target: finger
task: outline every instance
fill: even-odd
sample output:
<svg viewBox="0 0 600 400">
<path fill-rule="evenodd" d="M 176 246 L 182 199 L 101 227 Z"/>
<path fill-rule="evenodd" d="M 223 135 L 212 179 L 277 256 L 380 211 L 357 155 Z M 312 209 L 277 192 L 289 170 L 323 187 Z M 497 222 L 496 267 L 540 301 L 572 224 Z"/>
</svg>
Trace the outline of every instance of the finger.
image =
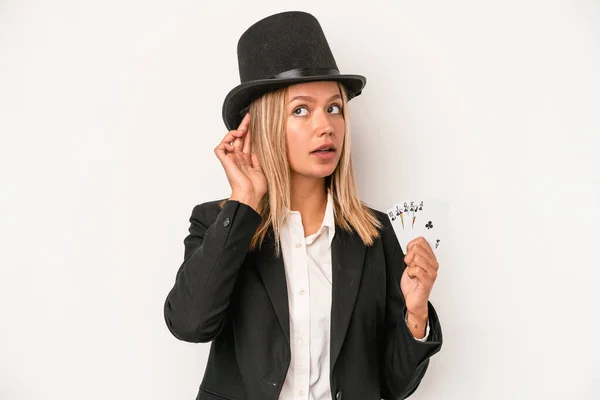
<svg viewBox="0 0 600 400">
<path fill-rule="evenodd" d="M 429 251 L 431 255 L 434 255 L 433 251 L 430 246 L 426 239 L 422 236 L 420 236 L 410 241 L 407 245 L 407 251 L 411 249 L 412 247 L 417 246 L 423 247 L 425 249 Z"/>
<path fill-rule="evenodd" d="M 439 264 L 438 264 L 436 256 L 430 252 L 426 249 L 416 244 L 407 254 L 404 258 L 405 264 L 414 264 L 417 256 L 421 257 L 426 260 L 431 267 L 436 270 L 439 268 Z"/>
<path fill-rule="evenodd" d="M 236 138 L 232 143 L 233 148 L 238 149 L 236 150 L 242 151 L 242 150 L 244 143 L 244 132 L 242 132 L 242 135 Z"/>
<path fill-rule="evenodd" d="M 236 137 L 242 134 L 241 132 L 237 131 L 229 131 L 225 136 L 223 140 L 215 147 L 214 151 L 217 156 L 224 155 L 230 152 L 234 151 L 234 147 L 232 144 Z"/>
<path fill-rule="evenodd" d="M 426 253 L 430 258 L 435 259 L 436 259 L 436 257 L 427 240 L 422 237 L 420 237 L 411 241 L 407 246 L 407 253 L 411 250 L 416 250 L 420 249 Z"/>
<path fill-rule="evenodd" d="M 233 146 L 237 149 L 241 151 L 243 151 L 245 145 L 246 139 L 244 135 L 246 134 L 248 129 L 250 119 L 250 115 L 251 114 L 247 113 L 246 114 L 242 120 L 237 130 L 242 132 L 242 136 L 238 137 L 233 143 Z"/>
<path fill-rule="evenodd" d="M 409 264 L 411 268 L 418 268 L 422 270 L 427 274 L 434 279 L 437 278 L 437 270 L 428 258 L 421 255 L 417 254 L 411 263 Z"/>
<path fill-rule="evenodd" d="M 242 136 L 243 134 L 243 132 L 238 130 L 233 130 L 231 131 L 230 131 L 226 134 L 221 142 L 221 144 L 226 143 L 226 144 L 230 144 L 237 138 Z"/>
<path fill-rule="evenodd" d="M 233 153 L 233 146 L 228 143 L 220 143 L 215 149 L 215 153 L 221 164 L 225 170 L 226 174 L 229 179 L 230 172 L 234 169 L 239 169 L 239 165 L 238 165 Z"/>
<path fill-rule="evenodd" d="M 419 282 L 420 282 L 427 285 L 432 284 L 434 279 L 424 270 L 420 267 L 417 266 L 413 267 L 407 267 L 406 272 L 409 277 L 409 278 L 413 279 L 417 278 Z"/>
<path fill-rule="evenodd" d="M 425 281 L 424 280 L 427 276 L 426 272 L 421 269 L 421 268 L 414 266 L 407 266 L 406 269 L 406 274 L 410 277 L 408 278 L 413 279 L 417 278 L 421 281 Z"/>
<path fill-rule="evenodd" d="M 234 149 L 232 145 L 228 143 L 224 143 L 222 142 L 216 147 L 215 147 L 214 151 L 218 159 L 222 162 L 228 152 L 232 152 Z"/>
<path fill-rule="evenodd" d="M 250 118 L 250 114 L 249 112 L 244 115 L 244 116 L 238 127 L 238 130 L 245 131 L 247 128 L 249 124 Z"/>
<path fill-rule="evenodd" d="M 229 131 L 229 133 L 224 137 L 222 142 L 220 143 L 222 144 L 226 144 L 227 151 L 232 151 L 236 148 L 236 144 L 240 139 L 240 135 L 241 137 L 244 133 L 240 131 L 236 130 L 234 131 Z"/>
<path fill-rule="evenodd" d="M 243 150 L 242 148 L 243 153 L 247 154 L 251 154 L 251 133 L 249 129 L 248 129 L 244 137 Z"/>
<path fill-rule="evenodd" d="M 431 259 L 426 255 L 422 253 L 417 253 L 413 258 L 412 262 L 411 263 L 412 266 L 418 266 L 423 268 L 427 270 L 427 271 L 431 270 L 435 270 L 434 265 Z"/>
</svg>

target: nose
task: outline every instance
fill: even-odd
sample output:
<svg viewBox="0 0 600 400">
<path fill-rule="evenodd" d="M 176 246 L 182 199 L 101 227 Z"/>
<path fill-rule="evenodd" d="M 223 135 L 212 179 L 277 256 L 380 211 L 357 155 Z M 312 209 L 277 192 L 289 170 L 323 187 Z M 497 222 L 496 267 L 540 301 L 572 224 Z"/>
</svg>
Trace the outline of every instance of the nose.
<svg viewBox="0 0 600 400">
<path fill-rule="evenodd" d="M 334 127 L 332 123 L 330 115 L 325 112 L 315 112 L 313 115 L 313 119 L 314 131 L 317 136 L 330 135 L 334 134 Z"/>
</svg>

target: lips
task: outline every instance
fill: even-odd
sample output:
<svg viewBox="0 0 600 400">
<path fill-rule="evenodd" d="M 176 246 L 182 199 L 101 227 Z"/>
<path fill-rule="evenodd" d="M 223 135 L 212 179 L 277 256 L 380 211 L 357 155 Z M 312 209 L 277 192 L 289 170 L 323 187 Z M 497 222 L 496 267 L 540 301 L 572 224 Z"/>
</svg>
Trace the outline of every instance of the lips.
<svg viewBox="0 0 600 400">
<path fill-rule="evenodd" d="M 327 143 L 318 147 L 311 152 L 312 153 L 320 152 L 321 153 L 332 152 L 336 150 L 335 145 L 332 143 Z"/>
</svg>

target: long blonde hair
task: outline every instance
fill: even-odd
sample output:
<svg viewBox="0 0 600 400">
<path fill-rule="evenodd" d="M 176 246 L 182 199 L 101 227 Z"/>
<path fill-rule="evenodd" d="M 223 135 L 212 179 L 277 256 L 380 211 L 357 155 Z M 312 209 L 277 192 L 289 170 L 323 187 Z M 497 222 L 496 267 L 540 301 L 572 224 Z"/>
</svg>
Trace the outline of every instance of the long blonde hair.
<svg viewBox="0 0 600 400">
<path fill-rule="evenodd" d="M 268 190 L 257 208 L 262 220 L 251 241 L 250 250 L 260 248 L 269 228 L 273 229 L 277 255 L 279 255 L 280 232 L 287 212 L 291 206 L 291 176 L 289 163 L 287 157 L 286 137 L 288 92 L 287 87 L 266 94 L 253 102 L 249 108 L 251 117 L 249 129 L 252 135 L 252 150 L 257 155 L 268 184 Z M 342 83 L 338 84 L 343 103 L 342 108 L 346 127 L 340 160 L 332 175 L 326 178 L 326 186 L 332 195 L 335 225 L 350 232 L 354 229 L 365 245 L 372 245 L 379 235 L 380 221 L 370 208 L 360 201 L 353 172 L 351 152 L 351 140 L 347 105 L 348 99 Z"/>
</svg>

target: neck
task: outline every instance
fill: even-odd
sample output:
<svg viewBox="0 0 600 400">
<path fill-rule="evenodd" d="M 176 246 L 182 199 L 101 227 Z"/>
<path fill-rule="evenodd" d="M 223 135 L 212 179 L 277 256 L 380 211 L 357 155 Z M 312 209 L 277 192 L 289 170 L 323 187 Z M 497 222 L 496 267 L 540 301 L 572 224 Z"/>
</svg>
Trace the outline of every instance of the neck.
<svg viewBox="0 0 600 400">
<path fill-rule="evenodd" d="M 310 234 L 317 230 L 324 218 L 327 202 L 327 191 L 325 187 L 325 178 L 311 178 L 300 176 L 292 176 L 291 185 L 291 210 L 300 212 L 301 213 L 305 234 Z"/>
</svg>

